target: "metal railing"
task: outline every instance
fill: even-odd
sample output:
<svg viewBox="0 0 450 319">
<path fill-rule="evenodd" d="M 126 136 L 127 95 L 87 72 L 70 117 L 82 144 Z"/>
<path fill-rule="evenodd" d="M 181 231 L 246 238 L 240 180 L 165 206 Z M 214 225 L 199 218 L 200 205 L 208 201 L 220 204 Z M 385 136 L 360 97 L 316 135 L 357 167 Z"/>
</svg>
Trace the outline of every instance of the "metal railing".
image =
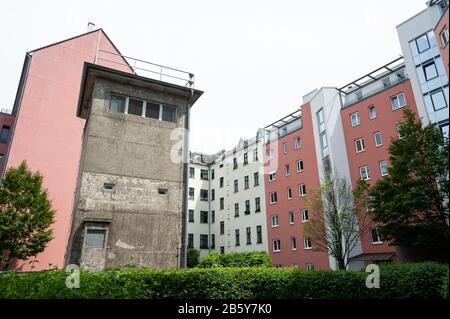
<svg viewBox="0 0 450 319">
<path fill-rule="evenodd" d="M 189 72 L 170 67 L 165 66 L 147 61 L 126 56 L 105 50 L 99 49 L 96 59 L 96 64 L 100 60 L 115 64 L 118 64 L 130 69 L 137 75 L 146 77 L 194 89 L 194 74 Z"/>
</svg>

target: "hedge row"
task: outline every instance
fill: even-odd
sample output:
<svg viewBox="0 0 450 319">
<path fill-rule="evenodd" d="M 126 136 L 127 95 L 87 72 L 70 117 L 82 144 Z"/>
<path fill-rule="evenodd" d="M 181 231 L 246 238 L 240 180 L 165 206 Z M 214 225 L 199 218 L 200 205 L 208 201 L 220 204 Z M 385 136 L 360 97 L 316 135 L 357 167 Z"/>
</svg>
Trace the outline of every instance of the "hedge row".
<svg viewBox="0 0 450 319">
<path fill-rule="evenodd" d="M 240 299 L 245 298 L 301 298 L 340 299 L 385 298 L 393 299 L 406 298 L 444 298 L 446 285 L 448 299 L 448 266 L 432 263 L 416 264 L 386 266 L 381 268 L 380 288 L 368 289 L 365 284 L 367 273 L 360 271 L 306 271 L 295 268 L 241 268 L 177 269 L 168 270 L 136 269 L 107 270 L 95 273 L 81 271 L 80 288 L 67 289 L 65 283 L 68 273 L 61 270 L 25 273 L 0 273 L 0 298 L 175 298 L 179 299 L 220 298 Z"/>
<path fill-rule="evenodd" d="M 200 263 L 196 266 L 202 268 L 225 267 L 271 267 L 271 261 L 269 256 L 267 252 L 260 252 L 233 253 L 222 254 L 214 253 L 208 255 L 202 258 Z"/>
</svg>

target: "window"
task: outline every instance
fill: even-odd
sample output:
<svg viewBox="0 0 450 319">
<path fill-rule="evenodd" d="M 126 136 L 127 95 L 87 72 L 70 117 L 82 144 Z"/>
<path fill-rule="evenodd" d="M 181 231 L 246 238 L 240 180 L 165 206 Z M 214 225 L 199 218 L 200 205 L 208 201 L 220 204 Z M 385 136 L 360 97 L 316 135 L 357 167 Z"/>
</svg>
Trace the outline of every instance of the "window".
<svg viewBox="0 0 450 319">
<path fill-rule="evenodd" d="M 350 114 L 351 123 L 351 127 L 356 126 L 360 124 L 360 120 L 359 113 L 357 112 Z"/>
<path fill-rule="evenodd" d="M 271 223 L 272 227 L 278 227 L 279 225 L 279 220 L 278 215 L 272 215 L 271 218 Z"/>
<path fill-rule="evenodd" d="M 305 196 L 307 195 L 306 188 L 305 184 L 300 184 L 299 187 L 299 195 L 301 196 Z"/>
<path fill-rule="evenodd" d="M 249 176 L 245 176 L 244 179 L 244 189 L 249 189 Z"/>
<path fill-rule="evenodd" d="M 106 233 L 106 229 L 94 229 L 88 228 L 86 231 L 86 246 L 89 248 L 104 248 L 105 246 Z"/>
<path fill-rule="evenodd" d="M 211 223 L 215 223 L 215 212 L 213 209 L 211 212 Z"/>
<path fill-rule="evenodd" d="M 299 149 L 301 146 L 301 141 L 300 137 L 296 137 L 294 140 L 294 147 L 295 149 Z"/>
<path fill-rule="evenodd" d="M 251 244 L 251 227 L 247 227 L 246 230 L 246 244 L 249 245 Z"/>
<path fill-rule="evenodd" d="M 358 101 L 362 99 L 363 97 L 361 89 L 360 91 L 355 92 L 356 100 Z"/>
<path fill-rule="evenodd" d="M 194 188 L 190 187 L 189 190 L 189 198 L 190 200 L 194 200 L 194 190 L 195 192 Z"/>
<path fill-rule="evenodd" d="M 281 251 L 281 244 L 279 239 L 275 239 L 277 240 L 273 240 L 272 243 L 273 247 L 271 248 L 273 248 L 273 252 L 277 252 Z"/>
<path fill-rule="evenodd" d="M 332 172 L 331 165 L 330 157 L 328 156 L 326 156 L 323 160 L 322 162 L 324 171 L 326 176 L 330 176 Z"/>
<path fill-rule="evenodd" d="M 287 195 L 289 200 L 292 199 L 292 189 L 291 188 L 287 188 Z"/>
<path fill-rule="evenodd" d="M 238 187 L 239 189 L 238 184 L 238 180 L 234 180 L 234 193 L 237 193 L 238 191 Z"/>
<path fill-rule="evenodd" d="M 200 176 L 201 180 L 209 180 L 208 171 L 208 170 L 201 169 L 201 173 Z"/>
<path fill-rule="evenodd" d="M 314 270 L 314 264 L 310 263 L 308 263 L 306 264 L 306 268 L 309 272 L 310 271 Z"/>
<path fill-rule="evenodd" d="M 109 111 L 112 112 L 123 113 L 125 112 L 126 98 L 121 96 L 113 95 L 111 95 L 110 102 L 110 106 Z"/>
<path fill-rule="evenodd" d="M 158 119 L 159 119 L 160 108 L 160 104 L 148 102 L 146 102 L 146 110 L 145 117 L 149 118 Z"/>
<path fill-rule="evenodd" d="M 200 192 L 200 201 L 208 201 L 208 190 L 201 189 Z"/>
<path fill-rule="evenodd" d="M 200 249 L 208 249 L 208 235 L 204 234 L 200 234 Z"/>
<path fill-rule="evenodd" d="M 116 185 L 113 183 L 104 183 L 103 185 L 103 189 L 105 190 L 114 192 L 116 189 Z"/>
<path fill-rule="evenodd" d="M 363 166 L 359 168 L 360 172 L 360 176 L 361 180 L 369 180 L 371 178 L 370 175 L 369 167 L 367 166 Z"/>
<path fill-rule="evenodd" d="M 388 171 L 386 162 L 387 161 L 383 160 L 379 162 L 380 172 L 381 176 L 385 176 L 388 175 Z"/>
<path fill-rule="evenodd" d="M 447 9 L 448 5 L 448 0 L 444 0 L 438 3 L 441 14 L 442 15 L 444 14 Z"/>
<path fill-rule="evenodd" d="M 449 137 L 449 125 L 447 124 L 445 125 L 443 125 L 439 128 L 441 129 L 441 133 L 442 133 L 444 137 L 448 139 Z M 0 156 L 0 163 L 1 165 L 1 160 L 2 156 Z"/>
<path fill-rule="evenodd" d="M 323 132 L 325 130 L 325 126 L 324 117 L 323 109 L 321 109 L 316 113 L 319 129 L 319 133 Z"/>
<path fill-rule="evenodd" d="M 371 233 L 372 241 L 373 244 L 377 244 L 382 243 L 381 236 L 380 238 L 379 229 L 377 228 L 373 228 L 375 229 L 371 229 Z"/>
<path fill-rule="evenodd" d="M 223 210 L 224 208 L 224 198 L 220 198 L 220 210 Z"/>
<path fill-rule="evenodd" d="M 261 225 L 257 225 L 256 227 L 257 237 L 257 242 L 258 244 L 262 243 L 262 229 Z"/>
<path fill-rule="evenodd" d="M 194 234 L 190 233 L 188 235 L 188 248 L 194 248 Z"/>
<path fill-rule="evenodd" d="M 200 211 L 200 223 L 205 224 L 209 223 L 208 222 L 208 211 Z"/>
<path fill-rule="evenodd" d="M 129 98 L 128 106 L 128 110 L 127 113 L 132 115 L 141 116 L 142 116 L 143 110 L 143 101 L 141 100 L 136 99 L 132 98 Z"/>
<path fill-rule="evenodd" d="M 270 204 L 273 204 L 277 202 L 277 193 L 275 192 L 270 192 L 269 196 L 270 200 Z"/>
<path fill-rule="evenodd" d="M 256 198 L 255 199 L 255 212 L 259 212 L 261 211 L 260 204 L 260 198 L 258 197 Z"/>
<path fill-rule="evenodd" d="M 406 78 L 404 70 L 401 70 L 396 73 L 396 77 L 398 81 L 404 80 Z"/>
<path fill-rule="evenodd" d="M 270 171 L 269 174 L 269 181 L 273 181 L 276 180 L 276 173 L 273 169 L 273 171 Z"/>
<path fill-rule="evenodd" d="M 388 77 L 382 79 L 382 84 L 384 88 L 386 88 L 390 86 L 391 85 L 390 78 Z"/>
<path fill-rule="evenodd" d="M 260 173 L 256 172 L 254 174 L 254 186 L 259 186 L 259 174 Z"/>
<path fill-rule="evenodd" d="M 304 248 L 307 249 L 311 249 L 312 247 L 311 242 L 311 238 L 306 236 L 302 239 L 304 239 Z"/>
<path fill-rule="evenodd" d="M 225 248 L 226 247 L 222 246 L 220 248 L 220 254 L 225 254 Z"/>
<path fill-rule="evenodd" d="M 288 144 L 287 143 L 283 143 L 283 150 L 284 154 L 287 154 L 288 152 Z"/>
<path fill-rule="evenodd" d="M 422 66 L 425 77 L 426 80 L 428 81 L 437 77 L 438 77 L 438 72 L 435 64 L 433 60 L 432 62 L 425 64 Z"/>
<path fill-rule="evenodd" d="M 290 166 L 291 165 L 287 164 L 285 166 L 285 176 L 289 176 L 290 174 Z"/>
<path fill-rule="evenodd" d="M 195 169 L 194 167 L 190 167 L 189 170 L 189 177 L 191 178 L 195 178 Z"/>
<path fill-rule="evenodd" d="M 220 181 L 219 182 L 220 188 L 223 188 L 224 186 L 224 177 L 220 177 Z"/>
<path fill-rule="evenodd" d="M 304 170 L 303 161 L 304 160 L 297 160 L 296 162 L 296 166 L 297 172 L 300 172 Z"/>
<path fill-rule="evenodd" d="M 194 210 L 189 210 L 188 213 L 188 222 L 194 222 Z"/>
<path fill-rule="evenodd" d="M 235 246 L 240 246 L 240 236 L 239 229 L 236 229 L 235 232 Z"/>
<path fill-rule="evenodd" d="M 253 161 L 256 162 L 258 161 L 258 150 L 257 148 L 253 150 Z"/>
<path fill-rule="evenodd" d="M 266 151 L 266 155 L 268 159 L 269 160 L 275 159 L 274 158 L 274 153 L 273 149 L 269 149 Z"/>
<path fill-rule="evenodd" d="M 214 180 L 215 178 L 215 170 L 213 169 L 211 169 L 211 180 Z"/>
<path fill-rule="evenodd" d="M 10 128 L 9 126 L 3 126 L 1 131 L 0 138 L 0 143 L 7 143 L 9 134 Z"/>
<path fill-rule="evenodd" d="M 372 105 L 368 107 L 369 117 L 369 119 L 373 119 L 376 118 L 376 109 L 374 105 Z"/>
<path fill-rule="evenodd" d="M 3 158 L 3 154 L 0 154 L 0 166 L 1 168 Z"/>
<path fill-rule="evenodd" d="M 163 188 L 159 188 L 158 190 L 158 194 L 161 195 L 167 196 L 168 194 L 168 189 Z"/>
<path fill-rule="evenodd" d="M 215 189 L 212 189 L 211 192 L 211 201 L 214 201 L 215 199 Z"/>
<path fill-rule="evenodd" d="M 294 213 L 292 212 L 288 212 L 289 223 L 292 224 L 294 224 Z"/>
<path fill-rule="evenodd" d="M 427 34 L 425 34 L 419 37 L 415 40 L 418 52 L 421 53 L 429 49 L 430 47 L 429 39 L 428 38 Z"/>
<path fill-rule="evenodd" d="M 239 217 L 239 203 L 235 203 L 234 207 L 235 205 L 235 215 L 233 216 L 238 217 Z"/>
<path fill-rule="evenodd" d="M 224 235 L 225 231 L 224 221 L 221 221 L 220 224 L 220 235 Z"/>
<path fill-rule="evenodd" d="M 431 99 L 433 106 L 434 110 L 436 111 L 447 107 L 447 104 L 443 91 L 441 90 L 431 94 Z"/>
<path fill-rule="evenodd" d="M 396 127 L 398 138 L 402 138 L 401 134 L 401 130 L 402 124 L 397 124 Z"/>
<path fill-rule="evenodd" d="M 445 27 L 440 34 L 441 41 L 442 43 L 442 47 L 445 47 L 446 45 L 449 41 L 449 31 L 447 27 Z"/>
<path fill-rule="evenodd" d="M 215 249 L 215 234 L 211 234 L 211 244 L 210 248 L 213 249 Z"/>
<path fill-rule="evenodd" d="M 245 214 L 250 214 L 250 200 L 246 200 L 245 203 Z"/>
<path fill-rule="evenodd" d="M 406 105 L 406 101 L 403 93 L 401 93 L 397 95 L 390 98 L 391 102 L 392 111 L 400 108 Z"/>
<path fill-rule="evenodd" d="M 296 250 L 297 248 L 296 243 L 296 239 L 295 237 L 291 237 L 291 248 L 292 250 Z"/>
<path fill-rule="evenodd" d="M 360 139 L 355 140 L 355 145 L 357 154 L 358 153 L 363 152 L 365 149 L 364 139 L 362 138 L 358 138 Z"/>
<path fill-rule="evenodd" d="M 301 213 L 302 219 L 302 221 L 303 223 L 308 221 L 309 220 L 308 211 L 307 209 L 302 209 Z"/>
<path fill-rule="evenodd" d="M 233 158 L 233 169 L 237 169 L 238 167 L 237 158 Z"/>
<path fill-rule="evenodd" d="M 320 135 L 320 140 L 323 154 L 325 151 L 323 150 L 327 149 L 328 144 L 327 139 L 327 135 L 325 132 Z"/>
<path fill-rule="evenodd" d="M 246 165 L 248 164 L 248 153 L 244 153 L 244 159 L 243 164 Z"/>
<path fill-rule="evenodd" d="M 163 121 L 172 122 L 172 123 L 176 123 L 176 107 L 169 106 L 167 105 L 163 105 L 162 118 Z"/>
<path fill-rule="evenodd" d="M 375 146 L 378 147 L 382 145 L 382 141 L 381 134 L 380 132 L 376 132 L 372 135 L 374 136 Z"/>
</svg>

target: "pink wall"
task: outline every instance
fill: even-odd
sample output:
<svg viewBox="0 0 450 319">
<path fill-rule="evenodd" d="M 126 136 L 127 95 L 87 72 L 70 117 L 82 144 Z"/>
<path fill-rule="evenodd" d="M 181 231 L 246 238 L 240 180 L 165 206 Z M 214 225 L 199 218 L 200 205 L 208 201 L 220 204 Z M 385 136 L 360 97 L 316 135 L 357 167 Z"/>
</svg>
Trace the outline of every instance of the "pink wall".
<svg viewBox="0 0 450 319">
<path fill-rule="evenodd" d="M 6 143 L 0 143 L 0 155 L 2 155 L 2 159 L 0 163 L 0 176 L 1 176 L 3 169 L 5 160 L 5 156 L 7 152 L 10 141 L 11 133 L 13 125 L 14 117 L 13 115 L 0 112 L 0 130 L 1 130 L 3 126 L 7 126 L 11 129 L 10 130 Z"/>
<path fill-rule="evenodd" d="M 444 28 L 449 28 L 449 10 L 448 7 L 446 11 L 444 14 L 440 19 L 435 29 L 435 37 L 436 37 L 440 52 L 445 69 L 447 73 L 448 78 L 450 74 L 449 71 L 449 49 L 450 43 L 448 43 L 444 46 L 441 39 L 440 35 Z"/>
<path fill-rule="evenodd" d="M 405 95 L 407 106 L 412 110 L 417 113 L 416 105 L 409 80 L 401 83 L 383 91 L 369 98 L 341 110 L 341 116 L 345 138 L 352 184 L 355 186 L 360 177 L 359 167 L 367 165 L 369 166 L 371 178 L 368 182 L 373 183 L 381 177 L 379 166 L 379 161 L 386 160 L 389 167 L 389 158 L 388 149 L 391 139 L 398 137 L 396 126 L 403 120 L 403 108 L 392 110 L 390 101 L 390 97 L 403 92 Z M 379 244 L 373 244 L 371 238 L 370 233 L 367 232 L 362 239 L 363 253 L 391 252 L 395 252 L 395 248 L 386 242 Z M 365 151 L 356 154 L 355 143 L 355 139 L 364 138 L 365 147 Z M 350 115 L 355 112 L 359 112 L 360 120 L 360 124 L 353 127 L 351 125 Z M 382 145 L 378 147 L 375 146 L 373 132 L 380 132 L 382 137 Z M 369 120 L 368 106 L 374 105 L 376 109 L 376 118 Z"/>
<path fill-rule="evenodd" d="M 306 207 L 305 199 L 309 196 L 299 197 L 299 184 L 304 183 L 308 189 L 319 187 L 319 174 L 316 156 L 310 105 L 308 104 L 301 106 L 303 128 L 293 132 L 281 138 L 276 142 L 278 151 L 278 167 L 275 181 L 269 181 L 268 173 L 268 169 L 266 168 L 264 179 L 265 185 L 267 220 L 269 252 L 274 265 L 290 266 L 295 265 L 305 269 L 307 263 L 312 263 L 316 269 L 326 269 L 330 268 L 328 254 L 325 252 L 304 249 L 301 215 L 301 210 Z M 272 247 L 272 239 L 281 239 L 281 252 L 273 252 Z M 273 228 L 271 222 L 271 215 L 278 214 L 279 218 L 279 226 Z M 277 191 L 278 202 L 274 204 L 270 204 L 269 193 Z M 303 160 L 304 166 L 304 171 L 298 173 L 296 170 L 296 160 Z M 301 149 L 294 150 L 294 137 L 301 137 Z M 291 237 L 296 237 L 297 250 L 291 250 Z M 290 165 L 290 176 L 285 176 L 284 168 L 286 163 Z M 288 214 L 291 210 L 294 214 L 294 224 L 290 224 Z M 283 143 L 288 142 L 288 154 L 283 154 Z M 292 199 L 288 201 L 287 190 L 289 186 L 292 190 Z M 264 161 L 267 161 L 266 151 L 264 153 Z M 272 146 L 266 144 L 266 150 Z"/>
<path fill-rule="evenodd" d="M 66 247 L 70 230 L 74 195 L 81 151 L 84 121 L 76 116 L 76 111 L 84 61 L 93 63 L 96 52 L 98 40 L 100 34 L 100 47 L 107 50 L 117 52 L 113 45 L 102 30 L 97 30 L 32 52 L 32 60 L 20 110 L 17 118 L 16 127 L 7 166 L 17 166 L 25 159 L 32 170 L 39 170 L 44 176 L 44 182 L 56 213 L 53 229 L 55 238 L 48 244 L 46 250 L 37 257 L 38 263 L 34 265 L 36 270 L 45 269 L 51 266 L 63 267 Z M 127 66 L 98 60 L 99 64 L 125 71 L 131 71 Z M 31 269 L 28 262 L 19 262 L 17 267 L 26 270 Z"/>
</svg>

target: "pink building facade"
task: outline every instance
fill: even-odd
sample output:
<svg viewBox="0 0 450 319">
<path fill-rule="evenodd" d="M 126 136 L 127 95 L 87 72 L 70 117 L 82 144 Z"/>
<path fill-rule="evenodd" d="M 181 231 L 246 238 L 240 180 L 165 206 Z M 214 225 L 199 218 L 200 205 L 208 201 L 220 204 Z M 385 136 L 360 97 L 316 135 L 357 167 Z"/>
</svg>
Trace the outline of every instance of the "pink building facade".
<svg viewBox="0 0 450 319">
<path fill-rule="evenodd" d="M 0 177 L 3 173 L 5 159 L 5 155 L 8 151 L 9 145 L 11 141 L 11 129 L 13 125 L 14 120 L 14 116 L 12 111 L 8 112 L 7 110 L 2 110 L 0 113 L 0 127 L 1 131 L 0 136 Z"/>
</svg>

